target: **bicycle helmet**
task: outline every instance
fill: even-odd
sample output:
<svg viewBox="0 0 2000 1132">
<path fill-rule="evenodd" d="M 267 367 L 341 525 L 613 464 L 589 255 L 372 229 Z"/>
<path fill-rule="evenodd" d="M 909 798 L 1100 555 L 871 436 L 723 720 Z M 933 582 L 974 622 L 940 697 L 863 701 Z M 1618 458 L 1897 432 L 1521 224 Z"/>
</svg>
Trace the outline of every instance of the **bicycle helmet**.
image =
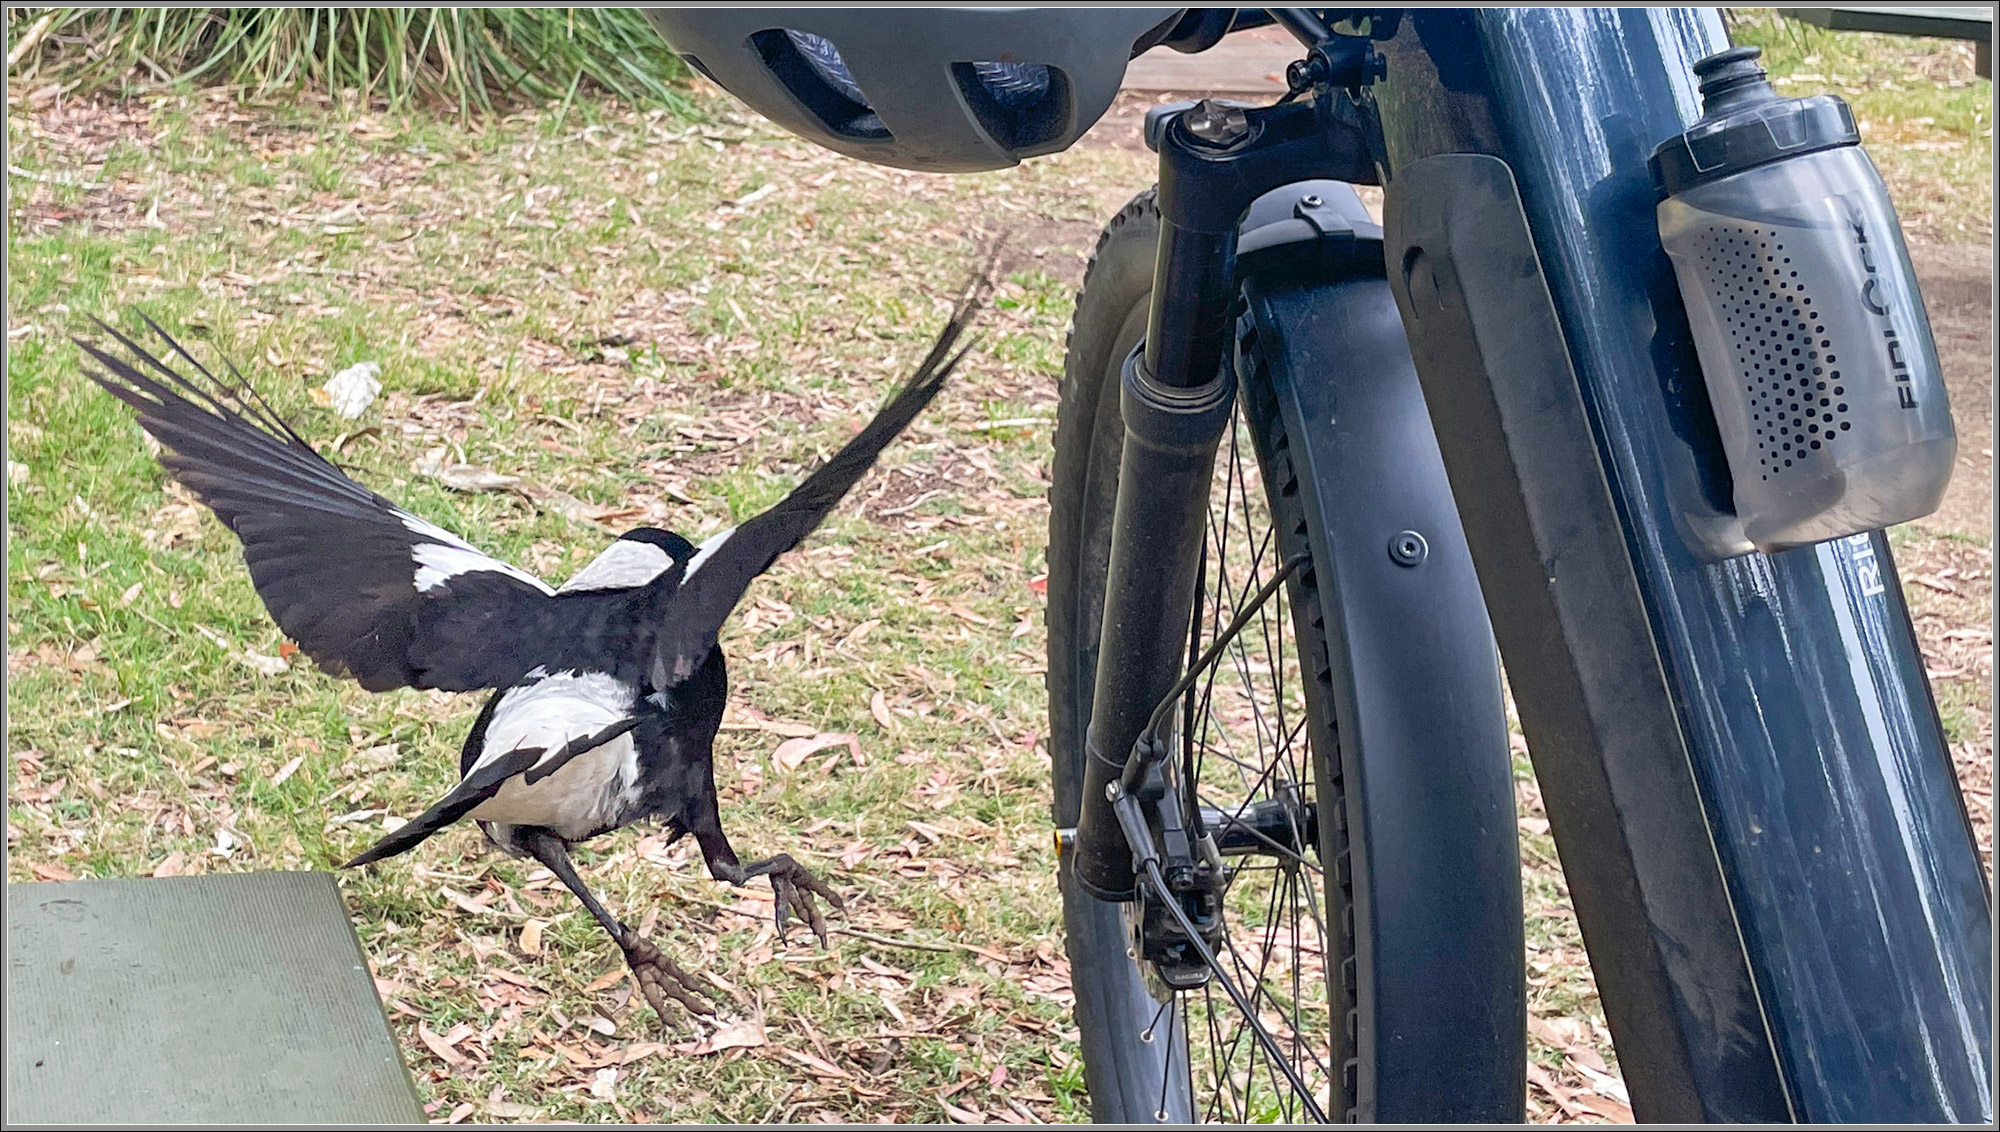
<svg viewBox="0 0 2000 1132">
<path fill-rule="evenodd" d="M 915 170 L 965 172 L 998 169 L 1069 146 L 1104 114 L 1119 89 L 1128 59 L 1167 36 L 1184 10 L 1171 8 L 876 8 L 646 8 L 646 15 L 690 66 L 769 119 L 822 146 L 870 162 Z"/>
</svg>

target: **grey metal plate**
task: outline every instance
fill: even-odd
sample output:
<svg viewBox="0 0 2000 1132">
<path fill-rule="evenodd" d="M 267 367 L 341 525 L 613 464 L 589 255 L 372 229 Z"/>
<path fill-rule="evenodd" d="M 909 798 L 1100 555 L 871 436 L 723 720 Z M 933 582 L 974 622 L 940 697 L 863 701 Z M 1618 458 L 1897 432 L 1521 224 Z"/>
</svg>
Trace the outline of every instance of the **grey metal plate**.
<svg viewBox="0 0 2000 1132">
<path fill-rule="evenodd" d="M 1991 8 L 1986 6 L 1916 6 L 1899 5 L 1776 9 L 1783 15 L 1834 30 L 1863 31 L 1911 36 L 1966 39 L 1983 42 L 1990 41 L 1993 22 Z"/>
<path fill-rule="evenodd" d="M 164 879 L 122 879 L 6 886 L 5 1117 L 7 1123 L 422 1123 L 425 1118 L 336 885 L 329 874 L 268 872 Z"/>
</svg>

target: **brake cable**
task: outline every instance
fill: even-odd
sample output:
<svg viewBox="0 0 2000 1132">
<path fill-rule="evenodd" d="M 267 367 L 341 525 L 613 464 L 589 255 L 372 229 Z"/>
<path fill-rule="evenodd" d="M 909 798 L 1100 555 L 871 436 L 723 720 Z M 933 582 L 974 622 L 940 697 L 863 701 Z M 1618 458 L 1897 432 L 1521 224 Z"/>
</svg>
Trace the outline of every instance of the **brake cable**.
<svg viewBox="0 0 2000 1132">
<path fill-rule="evenodd" d="M 1137 783 L 1139 763 L 1166 757 L 1165 730 L 1174 705 L 1206 671 L 1218 662 L 1223 652 L 1291 575 L 1311 560 L 1309 554 L 1302 552 L 1288 560 L 1270 580 L 1266 582 L 1211 645 L 1161 700 L 1136 739 L 1123 776 L 1123 785 L 1128 792 Z"/>
<path fill-rule="evenodd" d="M 1156 896 L 1169 913 L 1242 1016 L 1270 1061 L 1279 1067 L 1315 1123 L 1328 1121 L 1308 1086 L 1202 936 L 1167 883 L 1159 865 L 1160 854 L 1135 791 L 1148 768 L 1169 757 L 1164 734 L 1174 706 L 1220 658 L 1248 624 L 1292 574 L 1310 561 L 1309 554 L 1301 553 L 1293 557 L 1262 587 L 1157 705 L 1134 744 L 1121 779 L 1111 784 L 1107 794 L 1125 837 Z"/>
<path fill-rule="evenodd" d="M 1144 862 L 1148 880 L 1161 897 L 1161 902 L 1176 920 L 1235 1006 L 1243 1016 L 1271 1062 L 1280 1068 L 1315 1123 L 1328 1123 L 1328 1119 L 1299 1073 L 1258 1017 L 1253 1008 L 1225 971 L 1179 903 L 1169 892 L 1156 858 Z"/>
</svg>

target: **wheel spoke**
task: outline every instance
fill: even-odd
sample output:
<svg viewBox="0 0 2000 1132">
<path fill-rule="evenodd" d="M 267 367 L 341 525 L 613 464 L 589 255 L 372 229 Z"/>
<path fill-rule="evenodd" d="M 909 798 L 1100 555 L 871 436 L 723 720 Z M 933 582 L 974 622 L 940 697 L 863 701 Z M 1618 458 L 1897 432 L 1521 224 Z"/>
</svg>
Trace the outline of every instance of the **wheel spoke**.
<svg viewBox="0 0 2000 1132">
<path fill-rule="evenodd" d="M 1259 605 L 1223 650 L 1223 657 L 1188 689 L 1178 711 L 1187 796 L 1210 810 L 1209 833 L 1249 831 L 1253 856 L 1237 858 L 1221 888 L 1225 927 L 1215 951 L 1216 963 L 1240 989 L 1249 1016 L 1211 983 L 1173 996 L 1187 1043 L 1187 1081 L 1203 1119 L 1242 1121 L 1301 1118 L 1310 1108 L 1290 1083 L 1293 1072 L 1318 1099 L 1330 1099 L 1335 1085 L 1330 975 L 1339 973 L 1318 889 L 1326 883 L 1325 863 L 1306 850 L 1317 843 L 1317 830 L 1307 828 L 1304 803 L 1316 791 L 1305 692 L 1308 651 L 1285 643 L 1294 626 L 1289 592 L 1283 585 Z M 1237 421 L 1219 454 L 1201 569 L 1201 591 L 1190 657 L 1204 651 L 1245 611 L 1287 557 Z M 1282 826 L 1254 828 L 1243 818 L 1252 805 L 1281 802 Z"/>
</svg>

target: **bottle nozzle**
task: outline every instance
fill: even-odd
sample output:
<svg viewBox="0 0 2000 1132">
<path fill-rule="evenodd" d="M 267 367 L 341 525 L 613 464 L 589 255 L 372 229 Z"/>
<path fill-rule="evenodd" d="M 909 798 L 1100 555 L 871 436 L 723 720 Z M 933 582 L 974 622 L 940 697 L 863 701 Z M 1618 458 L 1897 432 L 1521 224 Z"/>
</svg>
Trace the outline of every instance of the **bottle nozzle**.
<svg viewBox="0 0 2000 1132">
<path fill-rule="evenodd" d="M 1691 68 L 1699 80 L 1699 91 L 1703 99 L 1705 117 L 1732 111 L 1747 103 L 1767 101 L 1779 97 L 1766 80 L 1766 72 L 1757 62 L 1762 50 L 1755 46 L 1738 46 L 1706 57 L 1694 63 Z"/>
</svg>

